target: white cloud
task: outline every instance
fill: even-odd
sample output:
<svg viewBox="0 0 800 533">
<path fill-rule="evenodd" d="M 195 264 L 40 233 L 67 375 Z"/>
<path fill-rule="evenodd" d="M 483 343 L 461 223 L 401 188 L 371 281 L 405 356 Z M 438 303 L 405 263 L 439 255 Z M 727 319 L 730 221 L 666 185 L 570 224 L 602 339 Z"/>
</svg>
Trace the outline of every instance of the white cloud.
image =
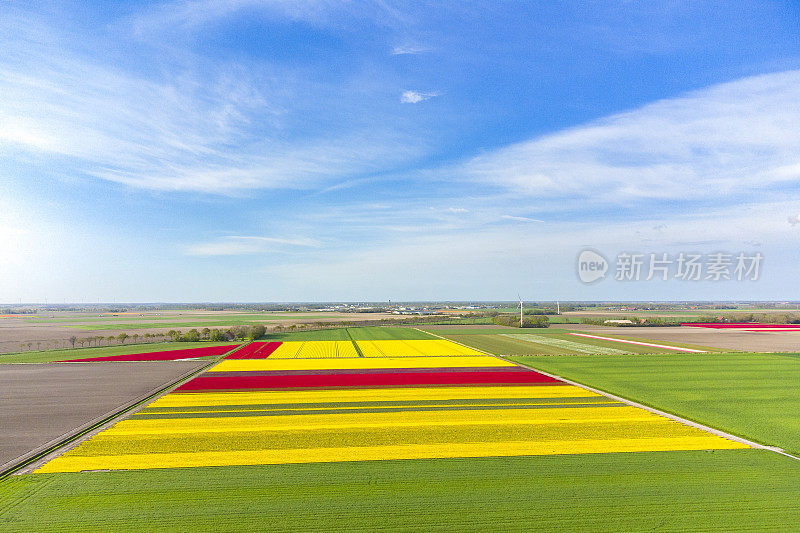
<svg viewBox="0 0 800 533">
<path fill-rule="evenodd" d="M 392 51 L 392 55 L 412 55 L 419 54 L 430 51 L 430 48 L 411 46 L 395 46 Z"/>
<path fill-rule="evenodd" d="M 278 251 L 291 247 L 317 247 L 321 244 L 313 239 L 306 238 L 294 239 L 278 238 L 258 236 L 228 236 L 214 241 L 189 245 L 184 248 L 186 255 L 199 256 L 227 256 L 260 254 Z"/>
<path fill-rule="evenodd" d="M 401 103 L 408 103 L 415 104 L 429 99 L 440 95 L 436 92 L 431 92 L 427 93 L 409 90 L 407 90 L 402 92 L 401 99 L 400 98 Z"/>
<path fill-rule="evenodd" d="M 788 222 L 793 226 L 800 224 L 800 214 L 796 215 L 793 215 L 788 217 Z"/>
<path fill-rule="evenodd" d="M 670 199 L 683 198 L 708 198 L 766 190 L 771 186 L 796 180 L 800 175 L 800 136 L 790 133 L 800 131 L 800 71 L 788 71 L 747 78 L 697 91 L 675 98 L 659 101 L 628 112 L 503 148 L 444 170 L 447 174 L 502 187 L 520 194 L 542 197 L 555 196 L 624 203 L 640 198 Z"/>
<path fill-rule="evenodd" d="M 544 220 L 530 218 L 528 217 L 517 216 L 507 215 L 501 215 L 501 219 L 514 221 L 519 222 L 531 223 L 536 222 L 544 222 Z"/>
</svg>

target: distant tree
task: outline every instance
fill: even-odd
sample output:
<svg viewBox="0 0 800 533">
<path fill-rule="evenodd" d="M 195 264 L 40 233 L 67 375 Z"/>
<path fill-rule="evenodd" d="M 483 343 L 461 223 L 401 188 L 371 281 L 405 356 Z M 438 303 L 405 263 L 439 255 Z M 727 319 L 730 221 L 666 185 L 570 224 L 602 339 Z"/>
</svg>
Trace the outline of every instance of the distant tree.
<svg viewBox="0 0 800 533">
<path fill-rule="evenodd" d="M 75 348 L 75 344 L 77 340 L 78 340 L 76 336 L 71 336 L 69 339 L 70 342 L 73 349 Z"/>
<path fill-rule="evenodd" d="M 262 338 L 266 333 L 266 328 L 262 325 L 255 325 L 250 327 L 248 337 L 255 340 Z"/>
<path fill-rule="evenodd" d="M 81 338 L 77 340 L 79 341 L 78 342 L 81 346 L 83 348 L 85 343 L 90 339 L 85 338 Z"/>
<path fill-rule="evenodd" d="M 106 339 L 108 343 L 109 344 L 117 339 L 112 335 L 111 335 L 106 338 Z"/>
<path fill-rule="evenodd" d="M 37 347 L 37 351 L 40 351 L 41 347 L 41 341 L 36 341 Z"/>
<path fill-rule="evenodd" d="M 200 340 L 200 334 L 197 329 L 192 328 L 194 329 L 191 329 L 186 333 L 184 337 L 187 342 L 196 342 Z"/>
<path fill-rule="evenodd" d="M 208 327 L 206 327 L 201 330 L 201 333 L 203 337 L 203 338 L 208 339 L 211 331 Z"/>
<path fill-rule="evenodd" d="M 117 334 L 117 338 L 123 345 L 125 342 L 125 341 L 129 336 L 128 334 L 123 332 L 118 335 Z"/>
<path fill-rule="evenodd" d="M 33 343 L 32 342 L 28 342 L 27 344 L 28 350 L 30 350 L 32 346 Z"/>
<path fill-rule="evenodd" d="M 209 336 L 209 340 L 216 342 L 219 342 L 225 340 L 225 336 L 222 330 L 216 329 L 212 330 L 211 329 Z"/>
</svg>

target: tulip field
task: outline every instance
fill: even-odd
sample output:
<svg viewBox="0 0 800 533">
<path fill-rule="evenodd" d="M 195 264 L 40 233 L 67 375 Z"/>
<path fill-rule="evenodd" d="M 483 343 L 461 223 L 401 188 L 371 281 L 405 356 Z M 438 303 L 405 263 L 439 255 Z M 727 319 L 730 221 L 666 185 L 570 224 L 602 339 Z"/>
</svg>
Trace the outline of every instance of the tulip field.
<svg viewBox="0 0 800 533">
<path fill-rule="evenodd" d="M 316 341 L 251 344 L 187 383 L 40 468 L 38 472 L 78 472 L 88 470 L 119 470 L 437 458 L 485 457 L 685 450 L 742 449 L 748 446 L 685 425 L 446 340 L 357 340 L 362 358 L 348 341 Z"/>
<path fill-rule="evenodd" d="M 390 335 L 377 331 L 326 340 L 307 336 L 211 348 L 222 358 L 197 375 L 57 455 L 37 464 L 33 471 L 0 483 L 0 519 L 41 526 L 42 512 L 52 517 L 53 529 L 196 529 L 200 530 L 415 529 L 530 529 L 621 529 L 658 528 L 666 512 L 670 525 L 681 528 L 736 527 L 743 519 L 767 528 L 774 518 L 794 513 L 800 468 L 773 453 L 726 434 L 713 433 L 524 366 L 535 358 L 518 358 L 522 364 L 419 331 Z M 511 340 L 555 345 L 574 341 L 537 335 L 508 335 Z M 603 345 L 589 357 L 637 357 Z M 771 498 L 771 513 L 763 514 L 765 493 Z M 581 345 L 563 346 L 580 353 Z M 674 357 L 703 357 L 686 353 Z"/>
</svg>

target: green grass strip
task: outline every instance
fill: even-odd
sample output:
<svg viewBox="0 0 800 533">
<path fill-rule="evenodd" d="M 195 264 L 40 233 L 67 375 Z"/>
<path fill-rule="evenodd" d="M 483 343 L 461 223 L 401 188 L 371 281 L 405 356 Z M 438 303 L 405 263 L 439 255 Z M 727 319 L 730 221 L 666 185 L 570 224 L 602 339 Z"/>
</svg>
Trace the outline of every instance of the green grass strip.
<svg viewBox="0 0 800 533">
<path fill-rule="evenodd" d="M 140 410 L 143 414 L 149 411 L 168 412 L 209 411 L 217 411 L 255 408 L 256 409 L 297 409 L 306 407 L 311 408 L 366 407 L 416 406 L 421 405 L 444 405 L 495 404 L 499 405 L 526 402 L 547 404 L 548 403 L 565 403 L 576 402 L 580 403 L 607 402 L 609 398 L 598 396 L 596 397 L 523 398 L 458 399 L 436 400 L 406 400 L 331 402 L 288 403 L 199 406 L 177 407 L 150 407 Z"/>
<path fill-rule="evenodd" d="M 362 358 L 365 357 L 363 353 L 355 340 L 352 335 L 349 328 L 346 328 L 345 331 L 346 331 L 350 341 L 354 347 L 355 351 L 359 354 L 357 355 Z"/>
<path fill-rule="evenodd" d="M 612 407 L 622 407 L 627 405 L 621 402 L 608 402 L 604 403 L 545 404 L 494 405 L 488 406 L 473 405 L 453 406 L 435 406 L 368 408 L 281 410 L 264 410 L 200 412 L 196 413 L 191 412 L 155 414 L 135 414 L 130 416 L 130 420 L 139 419 L 171 419 L 194 418 L 241 417 L 267 416 L 308 415 L 337 414 L 365 413 L 417 412 L 442 411 L 479 410 L 526 409 L 561 408 Z"/>
</svg>

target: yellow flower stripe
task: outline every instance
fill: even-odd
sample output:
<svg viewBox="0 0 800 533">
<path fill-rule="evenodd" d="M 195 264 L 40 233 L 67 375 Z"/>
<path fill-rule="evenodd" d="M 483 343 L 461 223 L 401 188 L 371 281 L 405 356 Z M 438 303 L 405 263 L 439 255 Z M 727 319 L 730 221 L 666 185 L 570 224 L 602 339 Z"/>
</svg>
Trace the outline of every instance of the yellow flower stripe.
<svg viewBox="0 0 800 533">
<path fill-rule="evenodd" d="M 451 400 L 462 399 L 517 398 L 596 398 L 602 395 L 571 385 L 535 385 L 528 386 L 440 387 L 354 389 L 269 391 L 239 392 L 206 392 L 169 394 L 151 403 L 147 408 L 210 406 L 287 403 L 319 403 L 365 401 Z"/>
<path fill-rule="evenodd" d="M 564 441 L 550 441 L 536 442 L 526 441 L 405 445 L 267 450 L 219 451 L 187 453 L 138 454 L 85 457 L 65 455 L 42 466 L 37 472 L 46 473 L 106 469 L 139 469 L 301 463 L 435 458 L 451 458 L 594 453 L 722 449 L 747 448 L 745 445 L 706 433 L 693 437 Z"/>
<path fill-rule="evenodd" d="M 303 346 L 304 342 L 300 341 L 288 341 L 282 343 L 269 357 L 273 359 L 292 358 L 296 357 L 301 347 Z"/>
<path fill-rule="evenodd" d="M 338 429 L 380 427 L 425 426 L 454 426 L 496 424 L 534 424 L 585 423 L 595 421 L 649 421 L 660 417 L 642 409 L 626 406 L 622 407 L 595 407 L 439 411 L 414 411 L 375 413 L 338 413 L 334 414 L 230 417 L 201 417 L 170 419 L 129 419 L 121 421 L 104 432 L 121 435 L 177 433 L 248 431 Z"/>
<path fill-rule="evenodd" d="M 269 359 L 233 360 L 223 360 L 207 372 L 269 371 L 314 370 L 357 370 L 380 369 L 425 368 L 459 368 L 482 367 L 513 367 L 517 365 L 507 361 L 489 356 L 422 357 L 378 358 L 303 359 L 273 359 L 271 355 Z"/>
<path fill-rule="evenodd" d="M 268 358 L 272 359 L 303 358 L 357 358 L 359 355 L 351 341 L 291 341 L 282 343 Z"/>
<path fill-rule="evenodd" d="M 656 419 L 646 423 L 640 422 L 534 425 L 521 424 L 479 425 L 460 426 L 454 431 L 452 427 L 442 426 L 435 427 L 363 428 L 348 430 L 288 431 L 215 433 L 198 433 L 189 438 L 181 434 L 145 435 L 99 435 L 65 455 L 74 456 L 119 455 L 149 453 L 173 453 L 236 450 L 265 450 L 389 445 L 432 444 L 468 442 L 535 441 L 562 441 L 692 437 L 702 435 L 697 429 L 665 419 Z"/>
<path fill-rule="evenodd" d="M 483 355 L 482 352 L 442 339 L 433 340 L 391 340 L 359 341 L 355 342 L 365 357 L 406 357 L 429 356 Z"/>
</svg>

